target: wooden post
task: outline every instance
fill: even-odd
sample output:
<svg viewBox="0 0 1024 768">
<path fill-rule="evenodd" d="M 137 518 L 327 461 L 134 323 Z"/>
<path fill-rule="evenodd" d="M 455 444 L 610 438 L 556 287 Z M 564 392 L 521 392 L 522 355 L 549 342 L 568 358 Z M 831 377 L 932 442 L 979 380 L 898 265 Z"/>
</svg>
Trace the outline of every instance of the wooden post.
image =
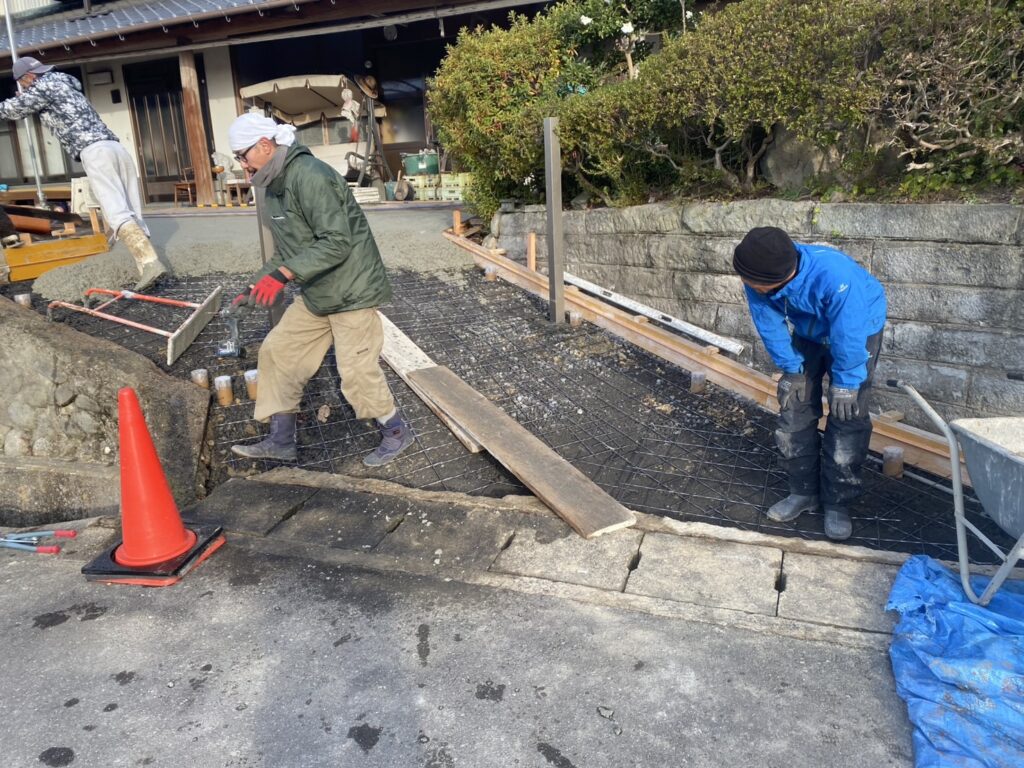
<svg viewBox="0 0 1024 768">
<path fill-rule="evenodd" d="M 532 271 L 536 272 L 536 244 L 537 240 L 535 232 L 529 232 L 527 239 L 527 268 Z"/>
<path fill-rule="evenodd" d="M 453 231 L 455 235 L 461 236 L 462 232 L 461 211 L 455 210 L 453 213 Z"/>
<path fill-rule="evenodd" d="M 212 165 L 201 108 L 198 79 L 193 51 L 179 52 L 179 64 L 182 94 L 183 111 L 188 147 L 196 185 L 196 201 L 198 205 L 213 205 L 216 201 L 213 182 Z"/>
<path fill-rule="evenodd" d="M 564 282 L 563 278 L 564 266 L 560 142 L 557 135 L 558 117 L 548 117 L 543 120 L 546 180 L 547 231 L 549 298 L 549 319 L 554 323 L 564 323 L 565 317 Z"/>
<path fill-rule="evenodd" d="M 882 471 L 885 476 L 897 478 L 902 478 L 904 469 L 904 451 L 902 447 L 892 446 L 886 446 L 882 452 Z"/>
<path fill-rule="evenodd" d="M 695 371 L 691 373 L 690 391 L 693 393 L 699 394 L 704 392 L 706 387 L 706 372 Z"/>
</svg>

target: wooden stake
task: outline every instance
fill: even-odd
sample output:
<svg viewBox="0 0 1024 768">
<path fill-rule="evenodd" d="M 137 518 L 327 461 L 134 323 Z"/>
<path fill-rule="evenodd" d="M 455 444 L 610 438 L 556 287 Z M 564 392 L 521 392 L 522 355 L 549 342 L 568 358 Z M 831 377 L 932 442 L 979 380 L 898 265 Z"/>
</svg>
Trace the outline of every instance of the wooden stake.
<svg viewBox="0 0 1024 768">
<path fill-rule="evenodd" d="M 455 210 L 453 213 L 453 230 L 454 234 L 461 236 L 462 230 L 461 211 Z"/>
<path fill-rule="evenodd" d="M 536 272 L 536 244 L 537 240 L 535 232 L 529 232 L 527 239 L 527 268 L 532 271 Z"/>
<path fill-rule="evenodd" d="M 692 393 L 699 394 L 705 391 L 706 385 L 706 373 L 698 371 L 691 372 L 690 390 Z"/>
<path fill-rule="evenodd" d="M 895 446 L 886 446 L 882 452 L 882 471 L 885 476 L 897 478 L 902 478 L 904 470 L 904 453 L 903 448 Z"/>
</svg>

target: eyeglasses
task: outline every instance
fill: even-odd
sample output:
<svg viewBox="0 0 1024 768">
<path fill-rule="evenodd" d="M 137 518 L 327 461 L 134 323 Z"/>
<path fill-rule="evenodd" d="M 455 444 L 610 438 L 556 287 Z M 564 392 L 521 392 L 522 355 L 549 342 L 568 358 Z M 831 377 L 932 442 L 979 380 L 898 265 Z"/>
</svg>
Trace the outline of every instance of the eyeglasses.
<svg viewBox="0 0 1024 768">
<path fill-rule="evenodd" d="M 233 153 L 236 160 L 242 163 L 247 163 L 247 155 L 260 143 L 258 141 L 243 151 Z"/>
</svg>

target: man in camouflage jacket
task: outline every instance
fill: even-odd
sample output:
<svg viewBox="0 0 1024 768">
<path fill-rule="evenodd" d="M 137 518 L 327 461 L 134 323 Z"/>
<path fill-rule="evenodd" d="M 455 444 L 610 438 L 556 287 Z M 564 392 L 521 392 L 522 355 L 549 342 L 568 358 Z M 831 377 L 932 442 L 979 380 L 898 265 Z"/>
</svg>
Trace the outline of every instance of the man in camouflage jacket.
<svg viewBox="0 0 1024 768">
<path fill-rule="evenodd" d="M 60 142 L 64 150 L 75 160 L 80 160 L 90 183 L 91 192 L 99 204 L 105 220 L 117 237 L 125 243 L 136 262 L 141 277 L 134 290 L 142 291 L 168 272 L 150 243 L 148 229 L 142 217 L 138 175 L 130 155 L 102 120 L 82 92 L 81 82 L 69 75 L 59 72 L 31 57 L 21 57 L 14 63 L 13 75 L 22 90 L 18 95 L 0 103 L 0 119 L 17 120 L 38 113 L 42 122 Z"/>
</svg>

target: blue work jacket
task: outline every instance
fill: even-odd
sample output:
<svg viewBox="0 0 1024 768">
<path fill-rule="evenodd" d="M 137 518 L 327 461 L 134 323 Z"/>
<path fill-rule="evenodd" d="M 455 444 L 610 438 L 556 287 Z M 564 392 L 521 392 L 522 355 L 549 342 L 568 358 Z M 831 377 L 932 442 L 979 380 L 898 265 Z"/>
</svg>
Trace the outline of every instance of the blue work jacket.
<svg viewBox="0 0 1024 768">
<path fill-rule="evenodd" d="M 883 286 L 850 257 L 834 248 L 818 245 L 795 244 L 800 256 L 797 274 L 786 284 L 771 295 L 760 294 L 748 286 L 744 286 L 753 321 L 770 355 L 777 366 L 786 373 L 801 373 L 804 361 L 794 346 L 791 333 L 821 344 L 829 345 L 833 361 L 829 376 L 834 386 L 853 389 L 859 388 L 867 378 L 867 338 L 883 329 L 887 307 Z"/>
</svg>

